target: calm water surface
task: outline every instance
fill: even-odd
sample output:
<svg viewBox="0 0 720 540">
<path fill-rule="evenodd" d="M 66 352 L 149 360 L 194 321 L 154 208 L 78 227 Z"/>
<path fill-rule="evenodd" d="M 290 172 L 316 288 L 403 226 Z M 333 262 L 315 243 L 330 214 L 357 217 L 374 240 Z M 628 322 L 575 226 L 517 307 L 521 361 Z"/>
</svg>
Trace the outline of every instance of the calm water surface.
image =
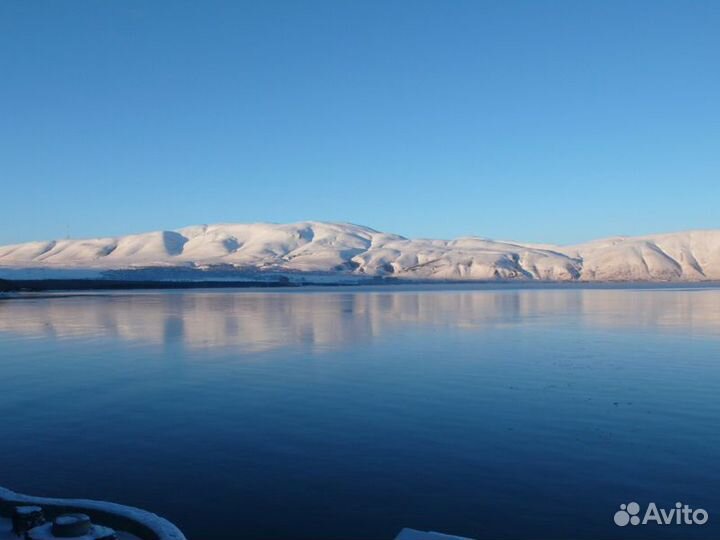
<svg viewBox="0 0 720 540">
<path fill-rule="evenodd" d="M 404 526 L 484 539 L 719 538 L 720 514 L 720 290 L 648 290 L 388 289 L 375 290 L 166 292 L 80 295 L 0 300 L 0 485 L 31 494 L 106 499 L 150 509 L 176 522 L 191 539 L 390 539 Z M 676 500 L 708 510 L 711 519 L 705 527 L 654 526 L 616 528 L 611 519 L 620 504 L 632 501 L 672 508 Z"/>
</svg>

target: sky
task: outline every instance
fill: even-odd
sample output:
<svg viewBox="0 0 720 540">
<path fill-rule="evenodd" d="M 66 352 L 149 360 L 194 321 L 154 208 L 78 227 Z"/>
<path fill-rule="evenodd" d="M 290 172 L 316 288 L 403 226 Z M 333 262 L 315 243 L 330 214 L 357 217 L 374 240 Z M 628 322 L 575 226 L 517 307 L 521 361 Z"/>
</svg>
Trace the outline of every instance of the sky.
<svg viewBox="0 0 720 540">
<path fill-rule="evenodd" d="M 470 235 L 521 241 L 572 243 L 605 236 L 720 227 L 720 1 L 623 1 L 299 0 L 227 1 L 46 1 L 8 0 L 0 3 L 0 244 L 42 239 L 109 236 L 207 223 L 318 220 L 354 222 L 411 237 L 447 238 Z"/>
</svg>

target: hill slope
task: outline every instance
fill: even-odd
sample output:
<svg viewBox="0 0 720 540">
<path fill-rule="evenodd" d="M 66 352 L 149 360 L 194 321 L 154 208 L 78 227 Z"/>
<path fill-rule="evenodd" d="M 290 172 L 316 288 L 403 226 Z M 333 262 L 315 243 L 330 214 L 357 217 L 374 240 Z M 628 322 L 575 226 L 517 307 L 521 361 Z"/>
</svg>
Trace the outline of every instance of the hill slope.
<svg viewBox="0 0 720 540">
<path fill-rule="evenodd" d="M 387 276 L 410 279 L 471 280 L 503 280 L 508 279 L 566 281 L 687 281 L 720 280 L 720 231 L 696 231 L 638 237 L 616 237 L 573 246 L 538 245 L 497 241 L 476 237 L 447 240 L 410 239 L 351 224 L 308 221 L 290 224 L 222 224 L 197 226 L 111 238 L 34 242 L 0 247 L 0 276 L 53 270 L 102 272 L 144 268 L 184 269 L 209 275 L 220 270 L 227 275 L 258 273 L 286 274 L 321 273 L 333 276 Z"/>
</svg>

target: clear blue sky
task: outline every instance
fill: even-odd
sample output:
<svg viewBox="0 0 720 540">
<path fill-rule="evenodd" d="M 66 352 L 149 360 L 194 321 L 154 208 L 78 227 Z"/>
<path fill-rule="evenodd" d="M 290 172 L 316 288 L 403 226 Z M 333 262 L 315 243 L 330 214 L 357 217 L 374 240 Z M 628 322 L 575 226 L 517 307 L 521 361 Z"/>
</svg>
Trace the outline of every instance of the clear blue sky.
<svg viewBox="0 0 720 540">
<path fill-rule="evenodd" d="M 351 221 L 410 236 L 449 237 L 472 234 L 509 239 L 566 243 L 609 235 L 720 227 L 720 1 L 456 1 L 303 0 L 242 2 L 50 1 L 5 0 L 0 7 L 0 243 L 52 238 L 110 235 L 216 222 L 323 220 Z"/>
</svg>

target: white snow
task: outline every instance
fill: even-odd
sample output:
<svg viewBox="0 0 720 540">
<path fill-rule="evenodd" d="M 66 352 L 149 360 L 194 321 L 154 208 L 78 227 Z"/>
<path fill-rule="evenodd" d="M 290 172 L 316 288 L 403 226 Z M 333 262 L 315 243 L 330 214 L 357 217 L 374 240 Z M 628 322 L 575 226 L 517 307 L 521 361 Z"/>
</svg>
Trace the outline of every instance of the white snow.
<svg viewBox="0 0 720 540">
<path fill-rule="evenodd" d="M 0 486 L 0 502 L 16 505 L 35 505 L 45 508 L 52 507 L 70 508 L 91 514 L 97 511 L 112 515 L 141 525 L 149 529 L 154 536 L 160 540 L 185 540 L 183 533 L 168 521 L 152 513 L 136 508 L 108 502 L 82 499 L 61 499 L 42 497 L 35 497 L 17 493 Z M 10 537 L 17 538 L 12 532 L 11 523 L 4 519 L 0 519 L 0 540 Z M 137 540 L 137 537 L 129 533 L 123 532 L 118 534 L 120 540 Z"/>
<path fill-rule="evenodd" d="M 85 276 L 108 270 L 147 268 L 222 268 L 241 275 L 251 272 L 301 273 L 326 272 L 338 276 L 388 276 L 407 279 L 463 280 L 632 281 L 696 281 L 720 279 L 720 230 L 694 231 L 636 237 L 615 237 L 572 246 L 498 241 L 477 237 L 468 237 L 449 240 L 410 239 L 351 224 L 308 221 L 290 224 L 224 224 L 193 226 L 171 231 L 159 231 L 113 238 L 33 242 L 0 247 L 0 277 L 11 278 L 53 276 L 60 272 Z"/>
<path fill-rule="evenodd" d="M 12 523 L 11 519 L 0 517 L 0 540 L 20 540 L 21 538 L 14 533 L 12 529 Z M 137 536 L 131 534 L 123 531 L 116 531 L 116 534 L 119 540 L 140 540 Z M 96 529 L 106 530 L 106 528 L 100 526 L 96 526 Z M 47 538 L 57 538 L 50 534 L 46 534 Z M 49 524 L 43 529 L 47 530 L 51 525 Z M 92 537 L 82 537 L 85 538 L 92 540 Z M 78 538 L 74 539 L 78 540 Z"/>
</svg>

